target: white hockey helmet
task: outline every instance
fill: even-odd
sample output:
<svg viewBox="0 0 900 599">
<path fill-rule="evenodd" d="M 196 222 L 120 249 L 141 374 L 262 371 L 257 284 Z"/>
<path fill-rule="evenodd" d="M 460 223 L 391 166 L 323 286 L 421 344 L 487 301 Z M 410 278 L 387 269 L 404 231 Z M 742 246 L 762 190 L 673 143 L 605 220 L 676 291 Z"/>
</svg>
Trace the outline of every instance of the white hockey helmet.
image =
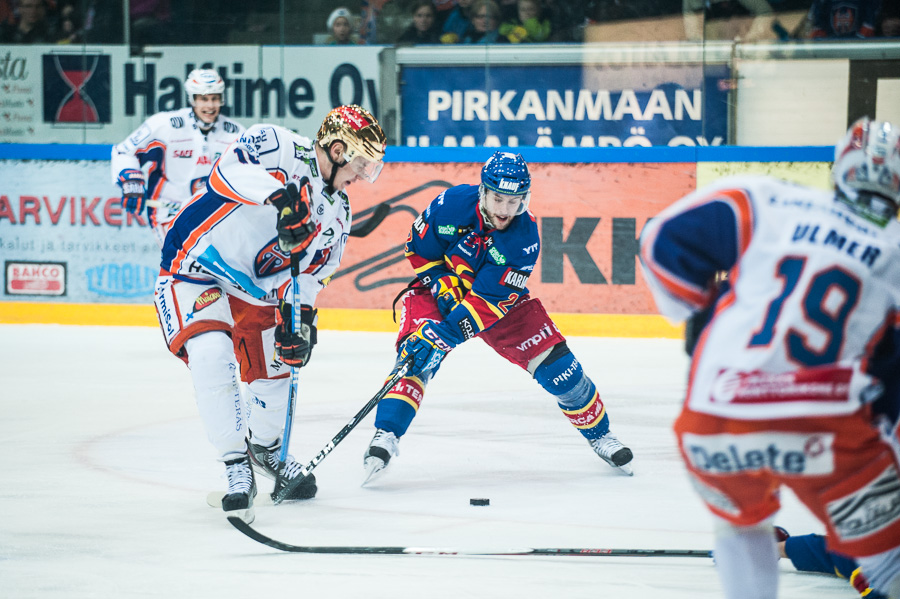
<svg viewBox="0 0 900 599">
<path fill-rule="evenodd" d="M 365 109 L 357 105 L 343 105 L 333 109 L 326 116 L 317 134 L 317 143 L 326 150 L 336 141 L 342 141 L 345 147 L 343 158 L 350 167 L 367 181 L 374 182 L 381 170 L 386 148 L 386 138 L 382 129 L 373 115 Z"/>
<path fill-rule="evenodd" d="M 194 69 L 189 74 L 184 84 L 184 89 L 189 98 L 191 105 L 194 105 L 194 95 L 200 95 L 219 94 L 224 105 L 225 95 L 225 84 L 222 78 L 217 71 L 210 69 Z"/>
<path fill-rule="evenodd" d="M 852 205 L 862 208 L 864 212 L 876 212 L 875 216 L 880 220 L 896 216 L 897 210 L 900 205 L 900 129 L 887 121 L 878 121 L 863 117 L 854 123 L 841 141 L 836 144 L 832 178 L 837 189 L 839 198 Z M 885 200 L 891 205 L 885 206 Z"/>
</svg>

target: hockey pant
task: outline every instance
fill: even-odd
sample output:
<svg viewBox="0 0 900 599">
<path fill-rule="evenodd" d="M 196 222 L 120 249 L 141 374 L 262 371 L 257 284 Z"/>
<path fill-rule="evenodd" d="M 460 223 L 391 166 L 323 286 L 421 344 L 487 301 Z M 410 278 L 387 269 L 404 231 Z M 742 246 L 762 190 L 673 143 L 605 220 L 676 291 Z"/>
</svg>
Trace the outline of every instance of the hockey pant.
<svg viewBox="0 0 900 599">
<path fill-rule="evenodd" d="M 283 431 L 290 389 L 289 369 L 274 354 L 275 305 L 253 304 L 228 294 L 217 286 L 201 285 L 161 277 L 157 284 L 156 305 L 162 328 L 171 351 L 188 365 L 194 386 L 198 409 L 209 439 L 221 460 L 229 460 L 244 454 L 246 450 L 244 439 L 250 429 L 254 443 L 270 445 L 279 439 Z M 247 383 L 250 391 L 246 405 L 238 384 L 239 379 Z"/>
<path fill-rule="evenodd" d="M 510 309 L 508 313 L 491 327 L 477 335 L 501 356 L 530 373 L 541 386 L 555 397 L 562 412 L 586 439 L 596 439 L 609 431 L 609 420 L 594 384 L 584 373 L 579 362 L 567 347 L 565 339 L 538 300 L 525 296 Z M 403 377 L 377 406 L 375 427 L 392 432 L 399 437 L 406 433 L 421 404 L 427 384 L 439 369 L 440 365 L 424 372 L 418 377 Z M 402 297 L 401 325 L 396 344 L 397 350 L 405 338 L 425 319 L 442 320 L 436 302 L 428 289 L 415 287 Z M 398 357 L 393 374 L 401 363 Z"/>
<path fill-rule="evenodd" d="M 771 518 L 779 509 L 779 488 L 786 485 L 826 527 L 828 549 L 856 558 L 873 589 L 883 592 L 893 584 L 900 584 L 900 465 L 894 453 L 871 422 L 871 413 L 865 408 L 849 415 L 771 420 L 736 420 L 692 411 L 685 407 L 673 426 L 693 485 L 711 512 L 721 519 L 720 530 L 738 535 L 737 545 L 744 548 L 749 538 L 746 534 Z M 768 538 L 772 537 L 771 526 L 766 525 Z"/>
</svg>

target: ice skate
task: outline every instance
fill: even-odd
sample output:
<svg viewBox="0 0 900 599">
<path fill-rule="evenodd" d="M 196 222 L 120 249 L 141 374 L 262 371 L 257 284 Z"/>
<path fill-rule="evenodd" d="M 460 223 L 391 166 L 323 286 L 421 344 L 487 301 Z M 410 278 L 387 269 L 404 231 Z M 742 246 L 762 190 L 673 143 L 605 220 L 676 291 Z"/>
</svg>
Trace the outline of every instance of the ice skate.
<svg viewBox="0 0 900 599">
<path fill-rule="evenodd" d="M 633 470 L 630 464 L 633 458 L 632 451 L 621 443 L 614 434 L 608 432 L 601 437 L 589 441 L 591 446 L 597 455 L 610 465 L 618 469 L 629 476 L 633 476 Z"/>
<path fill-rule="evenodd" d="M 280 461 L 281 441 L 279 440 L 269 447 L 253 443 L 248 441 L 250 461 L 256 471 L 272 480 L 276 480 Z M 300 485 L 284 498 L 288 500 L 300 500 L 313 498 L 317 493 L 316 477 L 310 473 Z M 288 454 L 285 459 L 284 476 L 285 482 L 293 479 L 300 475 L 302 468 L 301 464 L 296 461 L 292 455 Z"/>
<path fill-rule="evenodd" d="M 253 522 L 255 515 L 253 509 L 253 501 L 257 494 L 257 489 L 253 472 L 248 457 L 244 456 L 239 458 L 225 462 L 228 485 L 228 489 L 221 502 L 223 510 L 230 516 L 237 516 L 248 524 Z"/>
<path fill-rule="evenodd" d="M 399 455 L 399 451 L 398 447 L 399 439 L 395 434 L 378 428 L 364 456 L 364 468 L 366 472 L 365 478 L 362 484 L 363 485 L 381 476 L 391 460 L 391 457 Z"/>
</svg>

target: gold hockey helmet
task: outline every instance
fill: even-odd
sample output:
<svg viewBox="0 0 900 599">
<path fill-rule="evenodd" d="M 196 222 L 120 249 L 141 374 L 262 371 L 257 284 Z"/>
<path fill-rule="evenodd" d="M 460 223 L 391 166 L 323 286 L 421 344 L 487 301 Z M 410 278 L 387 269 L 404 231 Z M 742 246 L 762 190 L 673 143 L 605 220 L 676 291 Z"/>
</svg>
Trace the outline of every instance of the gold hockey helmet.
<svg viewBox="0 0 900 599">
<path fill-rule="evenodd" d="M 324 148 L 329 148 L 334 141 L 341 141 L 345 144 L 344 159 L 354 171 L 370 182 L 374 182 L 381 170 L 386 147 L 386 139 L 382 129 L 373 115 L 365 109 L 357 105 L 344 105 L 333 109 L 325 118 L 317 134 L 317 143 Z"/>
</svg>

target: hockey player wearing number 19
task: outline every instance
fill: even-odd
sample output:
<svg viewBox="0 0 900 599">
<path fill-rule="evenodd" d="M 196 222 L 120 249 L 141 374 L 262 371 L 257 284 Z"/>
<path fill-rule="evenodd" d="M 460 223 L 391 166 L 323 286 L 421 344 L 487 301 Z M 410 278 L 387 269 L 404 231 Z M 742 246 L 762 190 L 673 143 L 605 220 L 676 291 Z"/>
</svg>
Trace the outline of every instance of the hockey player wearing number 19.
<svg viewBox="0 0 900 599">
<path fill-rule="evenodd" d="M 385 149 L 385 135 L 373 115 L 359 106 L 338 106 L 327 115 L 314 140 L 275 125 L 256 124 L 228 148 L 212 171 L 204 194 L 196 194 L 178 213 L 166 235 L 155 293 L 156 310 L 169 350 L 189 366 L 201 419 L 218 458 L 224 463 L 229 485 L 221 504 L 225 511 L 251 520 L 253 499 L 257 492 L 254 472 L 282 482 L 297 478 L 302 468 L 287 451 L 292 413 L 288 412 L 297 368 L 308 365 L 317 338 L 315 300 L 338 267 L 351 230 L 352 212 L 346 188 L 359 180 L 374 182 L 381 171 Z M 286 499 L 307 499 L 315 495 L 318 485 L 311 474 Z M 251 394 L 249 411 L 243 404 L 236 377 L 247 383 Z"/>
<path fill-rule="evenodd" d="M 555 398 L 561 410 L 601 459 L 621 472 L 632 475 L 632 451 L 623 445 L 610 430 L 610 419 L 595 386 L 538 299 L 530 296 L 526 284 L 539 256 L 540 239 L 535 218 L 528 210 L 531 193 L 531 176 L 522 155 L 499 151 L 491 156 L 481 171 L 481 185 L 459 185 L 443 191 L 413 223 L 404 252 L 417 276 L 402 298 L 400 329 L 396 345 L 398 354 L 393 373 L 412 355 L 414 360 L 407 374 L 378 404 L 375 421 L 376 432 L 364 456 L 365 484 L 381 474 L 398 452 L 399 441 L 409 427 L 423 399 L 425 387 L 438 370 L 447 352 L 473 337 L 479 337 L 504 358 L 523 369 Z"/>
</svg>

